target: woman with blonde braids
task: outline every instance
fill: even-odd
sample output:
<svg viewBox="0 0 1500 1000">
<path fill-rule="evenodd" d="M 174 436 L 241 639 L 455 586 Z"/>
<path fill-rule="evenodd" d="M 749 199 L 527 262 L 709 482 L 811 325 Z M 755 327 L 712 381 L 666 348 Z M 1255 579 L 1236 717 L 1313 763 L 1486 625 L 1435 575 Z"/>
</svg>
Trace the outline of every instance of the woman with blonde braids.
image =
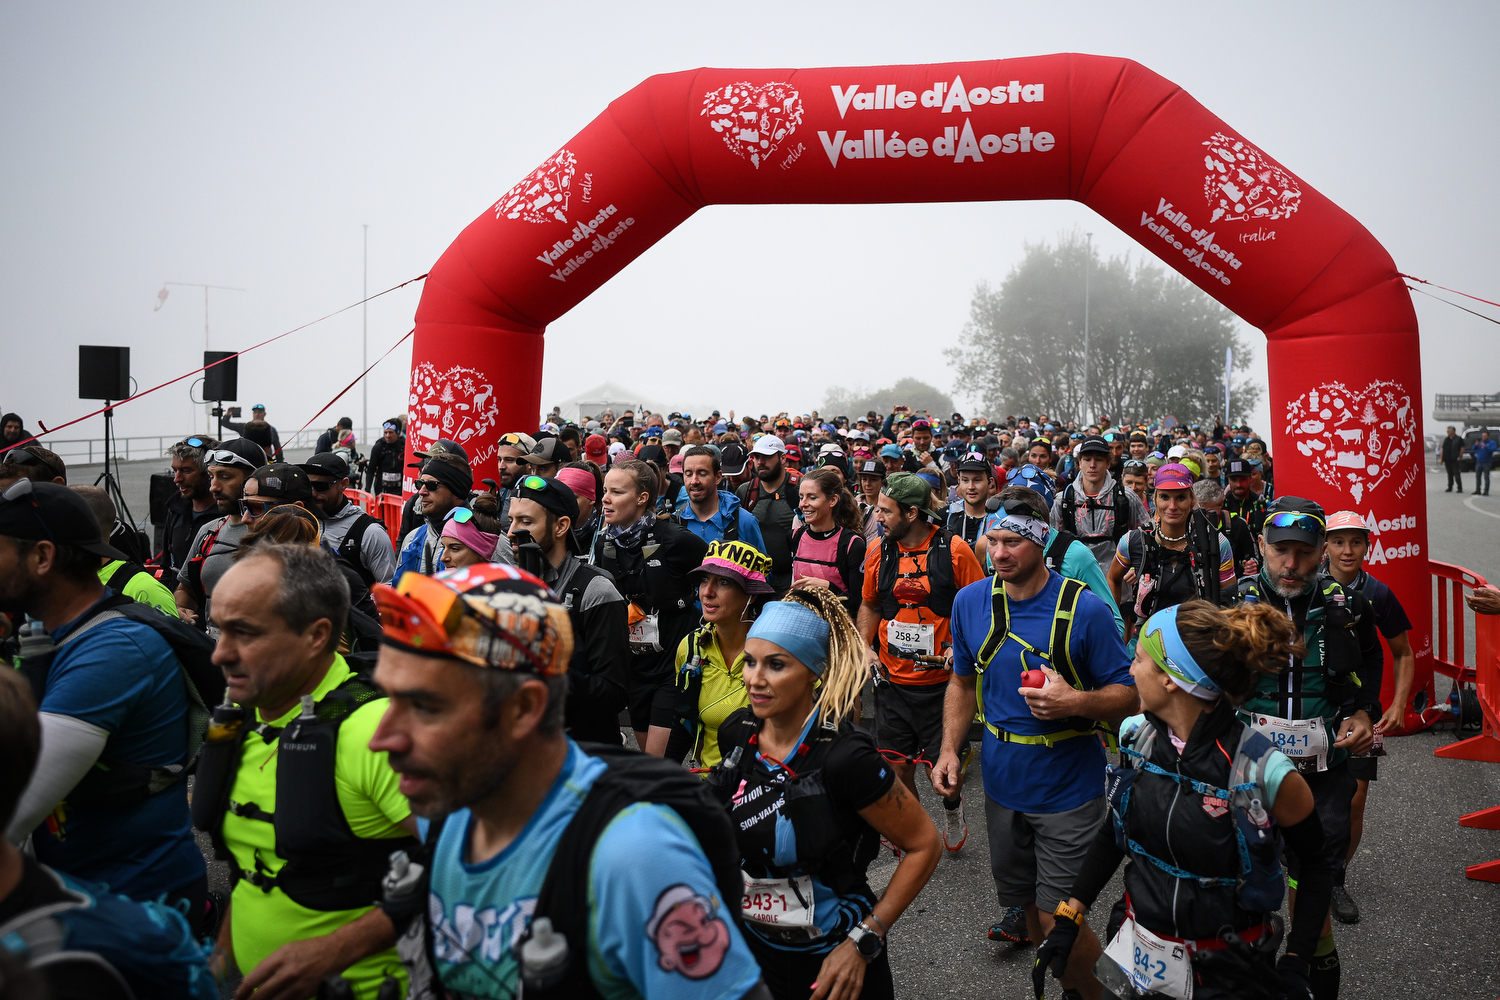
<svg viewBox="0 0 1500 1000">
<path fill-rule="evenodd" d="M 792 590 L 784 600 L 766 604 L 745 640 L 743 676 L 750 707 L 732 714 L 719 728 L 719 748 L 724 760 L 709 780 L 730 811 L 737 834 L 746 886 L 743 907 L 747 941 L 776 1000 L 850 1000 L 894 997 L 885 939 L 890 928 L 930 878 L 943 851 L 934 823 L 854 720 L 866 672 L 864 643 L 838 597 L 826 588 Z M 884 895 L 877 897 L 865 875 L 883 836 L 903 853 Z"/>
</svg>

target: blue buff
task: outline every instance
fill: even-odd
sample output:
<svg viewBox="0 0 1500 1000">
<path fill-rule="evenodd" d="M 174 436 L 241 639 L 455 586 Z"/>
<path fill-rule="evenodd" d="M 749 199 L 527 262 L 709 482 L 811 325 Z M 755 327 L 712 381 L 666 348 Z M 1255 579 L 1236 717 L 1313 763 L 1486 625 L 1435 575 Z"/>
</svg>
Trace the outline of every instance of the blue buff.
<svg viewBox="0 0 1500 1000">
<path fill-rule="evenodd" d="M 826 666 L 830 634 L 829 625 L 817 614 L 803 605 L 792 601 L 779 601 L 767 603 L 748 632 L 747 638 L 758 638 L 776 644 L 797 658 L 815 674 L 821 676 Z"/>
</svg>

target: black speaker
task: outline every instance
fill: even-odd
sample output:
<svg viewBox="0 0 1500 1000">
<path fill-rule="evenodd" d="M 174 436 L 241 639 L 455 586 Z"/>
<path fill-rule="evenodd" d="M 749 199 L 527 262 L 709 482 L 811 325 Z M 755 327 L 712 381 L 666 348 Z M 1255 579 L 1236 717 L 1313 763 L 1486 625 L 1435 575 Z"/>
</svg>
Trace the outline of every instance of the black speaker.
<svg viewBox="0 0 1500 1000">
<path fill-rule="evenodd" d="M 122 400 L 130 396 L 130 347 L 124 347 L 79 345 L 79 398 L 112 401 Z"/>
<path fill-rule="evenodd" d="M 205 379 L 202 394 L 204 400 L 221 401 L 237 400 L 237 369 L 238 359 L 237 352 L 221 351 L 204 351 L 204 364 L 207 369 L 204 373 Z M 219 364 L 214 363 L 226 358 L 230 359 Z"/>
</svg>

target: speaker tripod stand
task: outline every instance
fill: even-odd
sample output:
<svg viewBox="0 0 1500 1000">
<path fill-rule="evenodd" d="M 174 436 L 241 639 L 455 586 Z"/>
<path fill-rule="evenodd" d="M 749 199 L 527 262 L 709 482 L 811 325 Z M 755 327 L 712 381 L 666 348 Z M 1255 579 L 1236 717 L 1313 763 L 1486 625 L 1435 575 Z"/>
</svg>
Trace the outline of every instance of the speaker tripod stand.
<svg viewBox="0 0 1500 1000">
<path fill-rule="evenodd" d="M 106 408 L 104 412 L 104 469 L 93 485 L 97 487 L 103 484 L 104 491 L 114 504 L 117 512 L 117 521 L 126 527 L 133 539 L 137 537 L 138 529 L 126 503 L 124 495 L 117 478 L 111 470 L 112 452 L 114 439 L 112 430 L 113 410 L 109 400 L 105 400 Z"/>
</svg>

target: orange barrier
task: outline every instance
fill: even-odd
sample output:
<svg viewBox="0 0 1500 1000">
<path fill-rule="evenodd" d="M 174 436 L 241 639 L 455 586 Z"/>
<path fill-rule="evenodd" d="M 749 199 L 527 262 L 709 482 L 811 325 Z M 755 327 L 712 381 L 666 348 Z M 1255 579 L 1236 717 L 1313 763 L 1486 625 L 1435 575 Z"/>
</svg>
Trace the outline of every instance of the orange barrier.
<svg viewBox="0 0 1500 1000">
<path fill-rule="evenodd" d="M 368 514 L 378 517 L 375 496 L 365 491 L 351 488 L 344 491 L 348 499 L 359 506 Z"/>
<path fill-rule="evenodd" d="M 1436 614 L 1434 619 L 1435 671 L 1451 677 L 1457 689 L 1473 688 L 1482 715 L 1481 734 L 1435 750 L 1436 757 L 1500 763 L 1500 616 L 1476 615 L 1468 611 L 1463 599 L 1465 591 L 1488 585 L 1484 578 L 1462 567 L 1429 560 L 1436 591 Z M 1461 816 L 1460 826 L 1500 831 L 1500 805 Z M 1500 883 L 1500 860 L 1468 866 L 1465 873 L 1472 879 Z M 1465 624 L 1472 620 L 1476 646 L 1472 664 L 1466 662 Z"/>
<path fill-rule="evenodd" d="M 371 514 L 380 518 L 392 540 L 393 545 L 399 550 L 401 541 L 400 532 L 404 502 L 400 495 L 390 494 L 381 494 L 374 498 L 377 507 Z"/>
</svg>

